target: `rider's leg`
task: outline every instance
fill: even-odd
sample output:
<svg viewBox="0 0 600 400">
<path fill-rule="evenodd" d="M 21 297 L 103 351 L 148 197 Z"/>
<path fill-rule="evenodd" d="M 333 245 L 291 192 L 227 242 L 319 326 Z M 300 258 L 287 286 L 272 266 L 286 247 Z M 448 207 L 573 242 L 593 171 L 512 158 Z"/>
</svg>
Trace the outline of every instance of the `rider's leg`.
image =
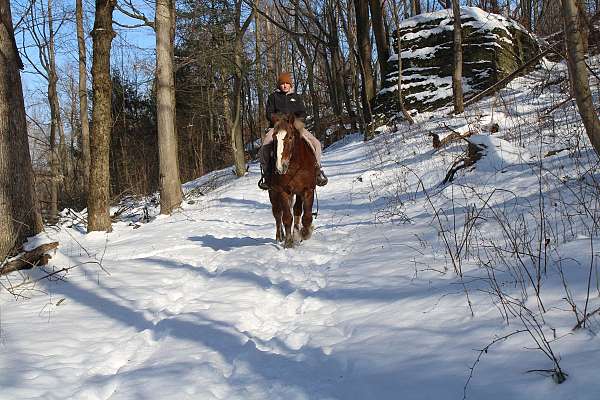
<svg viewBox="0 0 600 400">
<path fill-rule="evenodd" d="M 321 166 L 321 161 L 322 147 L 320 141 L 306 129 L 302 129 L 302 134 L 303 138 L 308 142 L 315 156 L 317 165 L 316 166 L 316 182 L 318 186 L 324 186 L 328 183 L 328 179 L 324 173 Z"/>
<path fill-rule="evenodd" d="M 270 185 L 270 176 L 271 172 L 270 170 L 271 158 L 273 143 L 273 129 L 271 128 L 267 133 L 264 138 L 263 143 L 259 151 L 259 158 L 261 166 L 261 178 L 258 183 L 259 187 L 264 190 L 268 190 Z"/>
</svg>

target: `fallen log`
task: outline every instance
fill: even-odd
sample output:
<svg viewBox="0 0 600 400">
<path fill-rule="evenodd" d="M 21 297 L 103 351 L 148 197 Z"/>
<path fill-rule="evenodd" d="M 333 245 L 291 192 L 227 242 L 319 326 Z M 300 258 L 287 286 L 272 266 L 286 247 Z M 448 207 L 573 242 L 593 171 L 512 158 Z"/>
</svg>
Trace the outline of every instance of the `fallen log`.
<svg viewBox="0 0 600 400">
<path fill-rule="evenodd" d="M 51 257 L 48 253 L 52 250 L 57 248 L 59 244 L 58 242 L 52 242 L 50 243 L 46 243 L 39 246 L 32 250 L 24 252 L 4 264 L 0 266 L 0 276 L 5 275 L 18 270 L 30 269 L 36 266 L 46 265 Z"/>
<path fill-rule="evenodd" d="M 445 146 L 450 143 L 462 140 L 472 136 L 475 132 L 469 131 L 463 134 L 458 132 L 454 131 L 440 140 L 438 134 L 434 133 L 427 134 L 432 137 L 433 141 L 432 145 L 434 149 L 437 149 Z"/>
<path fill-rule="evenodd" d="M 454 162 L 442 182 L 442 185 L 453 181 L 455 173 L 461 169 L 466 168 L 475 164 L 484 154 L 486 147 L 484 144 L 477 144 L 472 142 L 465 138 L 462 138 L 468 142 L 467 152 L 466 156 L 462 157 Z"/>
</svg>

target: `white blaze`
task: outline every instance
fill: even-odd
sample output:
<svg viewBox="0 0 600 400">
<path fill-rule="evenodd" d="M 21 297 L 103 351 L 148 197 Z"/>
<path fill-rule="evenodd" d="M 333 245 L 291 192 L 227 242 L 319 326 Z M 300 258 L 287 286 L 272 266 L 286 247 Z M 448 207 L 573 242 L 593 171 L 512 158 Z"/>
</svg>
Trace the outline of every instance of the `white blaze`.
<svg viewBox="0 0 600 400">
<path fill-rule="evenodd" d="M 282 163 L 283 145 L 283 141 L 287 133 L 285 130 L 280 130 L 276 135 L 278 141 L 276 159 L 276 168 L 280 173 L 282 170 Z"/>
</svg>

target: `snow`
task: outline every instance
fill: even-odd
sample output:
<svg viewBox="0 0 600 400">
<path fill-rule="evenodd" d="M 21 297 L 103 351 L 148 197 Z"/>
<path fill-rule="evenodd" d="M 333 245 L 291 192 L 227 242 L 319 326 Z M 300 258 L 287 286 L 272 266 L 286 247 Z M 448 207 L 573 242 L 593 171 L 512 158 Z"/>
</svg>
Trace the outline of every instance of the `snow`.
<svg viewBox="0 0 600 400">
<path fill-rule="evenodd" d="M 0 281 L 0 399 L 461 399 L 466 385 L 466 399 L 597 400 L 600 396 L 597 368 L 600 355 L 599 318 L 591 317 L 589 329 L 571 330 L 577 322 L 567 301 L 562 281 L 568 282 L 569 295 L 581 311 L 585 302 L 589 266 L 596 262 L 598 233 L 591 217 L 597 217 L 597 156 L 591 151 L 572 101 L 544 119 L 545 111 L 567 94 L 555 84 L 544 85 L 543 70 L 514 81 L 497 96 L 469 108 L 463 117 L 448 117 L 448 109 L 418 115 L 416 126 L 398 125 L 398 132 L 385 127 L 374 140 L 364 144 L 360 133 L 349 136 L 325 150 L 323 162 L 331 183 L 318 190 L 318 215 L 313 238 L 289 250 L 274 241 L 275 230 L 267 193 L 256 188 L 260 167 L 252 163 L 247 176 L 236 179 L 229 168 L 185 184 L 186 199 L 181 209 L 171 216 L 157 216 L 156 199 L 140 199 L 111 232 L 87 234 L 77 218 L 64 217 L 60 228 L 50 228 L 33 240 L 58 240 L 61 245 L 44 271 L 35 270 L 22 275 L 34 280 L 51 271 L 72 267 L 68 271 L 14 290 L 14 297 L 6 289 L 21 282 L 17 274 Z M 523 328 L 523 321 L 509 315 L 507 325 L 481 260 L 492 263 L 504 290 L 520 300 L 521 287 L 510 272 L 519 268 L 518 259 L 493 250 L 492 243 L 503 249 L 511 244 L 505 233 L 519 230 L 525 267 L 536 266 L 525 250 L 536 247 L 541 233 L 547 236 L 547 275 L 543 276 L 544 330 L 569 377 L 561 386 L 542 373 L 526 372 L 554 367 L 527 334 L 514 335 L 493 345 L 477 364 L 470 382 L 466 382 L 480 351 L 495 339 Z M 472 141 L 486 146 L 486 154 L 475 166 L 457 172 L 454 184 L 440 185 L 450 164 L 464 153 L 462 142 L 437 150 L 432 149 L 428 132 L 448 133 L 450 129 L 459 132 L 475 131 Z M 460 258 L 464 284 L 454 272 L 452 256 L 457 254 L 469 217 L 477 213 L 468 248 L 473 252 Z M 524 304 L 536 313 L 538 305 L 527 283 Z M 543 63 L 554 77 L 565 73 L 564 64 Z M 588 311 L 600 306 L 594 280 Z M 568 148 L 552 157 L 543 157 L 548 150 Z M 489 134 L 489 125 L 498 123 L 499 133 Z M 473 317 L 463 288 L 467 288 L 474 313 Z M 541 215 L 548 230 L 540 231 Z"/>
<path fill-rule="evenodd" d="M 473 19 L 463 25 L 467 26 L 471 26 L 477 29 L 483 28 L 490 31 L 496 29 L 500 29 L 508 33 L 507 25 L 523 31 L 525 29 L 515 21 L 496 14 L 489 13 L 477 7 L 461 7 L 461 19 Z M 444 9 L 434 12 L 421 14 L 402 21 L 400 25 L 401 29 L 415 27 L 420 24 L 427 24 L 434 20 L 440 20 L 439 25 L 432 29 L 424 29 L 408 34 L 411 36 L 405 36 L 406 40 L 413 39 L 419 37 L 427 37 L 434 32 L 438 33 L 445 30 L 453 30 L 453 13 L 451 9 Z"/>
</svg>

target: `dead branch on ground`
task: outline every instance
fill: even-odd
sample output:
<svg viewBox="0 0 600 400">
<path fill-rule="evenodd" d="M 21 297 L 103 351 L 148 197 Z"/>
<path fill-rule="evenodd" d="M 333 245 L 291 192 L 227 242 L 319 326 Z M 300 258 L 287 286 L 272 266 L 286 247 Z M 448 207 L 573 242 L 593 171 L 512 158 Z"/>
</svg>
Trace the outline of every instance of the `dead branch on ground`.
<svg viewBox="0 0 600 400">
<path fill-rule="evenodd" d="M 10 260 L 0 267 L 0 276 L 8 274 L 15 271 L 27 269 L 42 265 L 46 265 L 51 257 L 48 253 L 52 250 L 57 248 L 59 244 L 58 242 L 51 242 L 39 246 L 32 250 L 21 253 L 17 257 Z"/>
</svg>

